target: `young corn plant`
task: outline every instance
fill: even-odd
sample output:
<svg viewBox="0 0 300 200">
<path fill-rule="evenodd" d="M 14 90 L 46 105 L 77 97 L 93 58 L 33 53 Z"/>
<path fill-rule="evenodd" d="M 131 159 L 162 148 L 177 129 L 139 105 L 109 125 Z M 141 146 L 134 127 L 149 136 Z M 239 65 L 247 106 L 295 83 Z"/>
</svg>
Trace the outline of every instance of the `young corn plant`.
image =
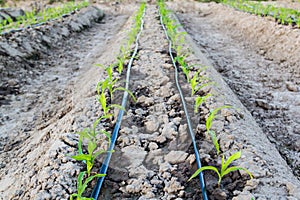
<svg viewBox="0 0 300 200">
<path fill-rule="evenodd" d="M 215 118 L 218 112 L 223 109 L 227 108 L 231 108 L 231 106 L 225 106 L 227 105 L 223 106 L 222 106 L 215 109 L 211 111 L 206 121 L 206 130 L 207 132 L 210 136 L 214 145 L 218 155 L 219 155 L 221 151 L 220 152 L 220 147 L 218 141 L 215 131 L 211 130 L 212 125 L 213 121 Z"/>
<path fill-rule="evenodd" d="M 71 194 L 70 199 L 70 200 L 74 200 L 75 197 L 76 199 L 77 200 L 94 200 L 94 198 L 82 197 L 84 196 L 82 196 L 87 187 L 89 182 L 91 182 L 94 178 L 103 177 L 106 175 L 104 174 L 97 174 L 92 176 L 88 176 L 84 182 L 84 177 L 86 174 L 86 172 L 84 171 L 82 172 L 80 172 L 77 181 L 77 193 L 75 193 Z"/>
<path fill-rule="evenodd" d="M 124 110 L 125 109 L 121 106 L 117 104 L 113 104 L 109 105 L 107 104 L 107 100 L 105 94 L 105 92 L 107 87 L 110 91 L 110 87 L 111 88 L 113 87 L 109 81 L 109 79 L 105 79 L 105 81 L 101 82 L 99 82 L 96 89 L 97 89 L 97 94 L 98 92 L 97 99 L 102 107 L 102 108 L 105 118 L 108 118 L 112 116 L 113 115 L 108 112 L 114 107 Z M 112 93 L 117 89 L 113 90 L 110 92 Z"/>
<path fill-rule="evenodd" d="M 212 96 L 209 92 L 208 94 L 207 94 L 204 96 L 198 96 L 195 98 L 195 102 L 194 111 L 196 113 L 198 113 L 199 107 L 204 103 L 205 103 L 208 98 Z"/>
<path fill-rule="evenodd" d="M 188 82 L 190 82 L 189 75 L 190 71 L 188 66 L 186 62 L 185 63 L 186 56 L 178 56 L 178 54 L 175 58 L 175 59 L 180 65 L 182 70 L 185 75 Z"/>
<path fill-rule="evenodd" d="M 189 179 L 188 181 L 198 176 L 200 172 L 204 171 L 205 170 L 211 170 L 217 173 L 218 177 L 218 186 L 220 187 L 221 182 L 224 176 L 230 173 L 235 171 L 244 170 L 250 176 L 251 180 L 253 177 L 252 173 L 251 173 L 245 168 L 238 166 L 229 166 L 232 165 L 232 162 L 240 158 L 241 156 L 241 151 L 239 151 L 231 155 L 225 162 L 224 154 L 222 157 L 221 166 L 221 170 L 213 166 L 206 166 L 202 167 L 195 172 Z"/>
<path fill-rule="evenodd" d="M 85 129 L 82 131 L 78 133 L 80 137 L 79 136 L 78 149 L 79 153 L 76 155 L 71 157 L 74 159 L 78 161 L 83 161 L 86 163 L 87 173 L 89 177 L 91 173 L 91 169 L 93 168 L 95 159 L 101 154 L 102 154 L 108 151 L 102 149 L 98 150 L 97 151 L 97 146 L 98 142 L 97 135 L 102 134 L 106 137 L 109 143 L 110 143 L 111 139 L 110 138 L 110 134 L 104 130 L 98 131 L 97 132 L 96 127 L 99 122 L 99 120 L 97 120 L 90 129 Z M 85 139 L 88 143 L 87 149 L 87 153 L 83 153 L 83 142 Z"/>
</svg>

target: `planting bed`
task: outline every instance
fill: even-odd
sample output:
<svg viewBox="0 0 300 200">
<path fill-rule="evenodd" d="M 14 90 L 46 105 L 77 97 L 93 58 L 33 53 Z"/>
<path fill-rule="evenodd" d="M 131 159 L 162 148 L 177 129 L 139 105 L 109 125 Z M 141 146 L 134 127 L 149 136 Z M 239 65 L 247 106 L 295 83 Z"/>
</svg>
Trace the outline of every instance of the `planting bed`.
<svg viewBox="0 0 300 200">
<path fill-rule="evenodd" d="M 193 2 L 167 3 L 176 14 L 183 26 L 178 31 L 188 30 L 181 48 L 189 53 L 185 60 L 190 67 L 189 79 L 201 68 L 200 75 L 215 83 L 202 88 L 197 95 L 212 94 L 199 108 L 198 113 L 194 113 L 195 96 L 191 96 L 191 88 L 179 65 L 179 80 L 186 102 L 200 155 L 202 166 L 214 166 L 220 169 L 221 161 L 210 138 L 206 133 L 206 122 L 212 110 L 225 105 L 232 106 L 218 112 L 211 129 L 216 132 L 222 153 L 226 158 L 240 150 L 243 156 L 232 163 L 250 171 L 255 178 L 251 179 L 246 171 L 241 170 L 226 174 L 219 186 L 217 174 L 212 171 L 204 171 L 208 199 L 300 199 L 299 165 L 300 135 L 300 112 L 299 31 L 253 15 L 244 14 L 227 7 L 213 3 L 207 4 Z M 133 26 L 132 12 L 138 9 L 139 4 L 97 5 L 101 10 L 90 7 L 62 21 L 2 37 L 0 43 L 0 64 L 1 78 L 0 93 L 0 199 L 69 199 L 71 194 L 76 193 L 78 173 L 85 170 L 85 163 L 76 161 L 70 157 L 78 153 L 78 132 L 91 126 L 96 119 L 105 113 L 96 98 L 96 85 L 107 78 L 105 69 L 94 65 L 101 64 L 108 66 L 116 61 L 122 45 L 128 38 L 128 32 Z M 147 4 L 143 28 L 138 43 L 138 51 L 131 68 L 129 88 L 137 100 L 128 99 L 116 144 L 99 199 L 203 199 L 198 178 L 187 181 L 197 169 L 194 152 L 179 94 L 175 82 L 175 71 L 168 49 L 168 41 L 161 25 L 157 4 Z M 112 133 L 119 109 L 114 108 L 112 117 L 100 121 L 99 126 Z M 126 64 L 123 73 L 114 72 L 113 77 L 120 77 L 115 87 L 124 87 Z M 113 102 L 108 98 L 107 103 L 121 104 L 122 90 L 115 92 Z M 104 156 L 96 158 L 92 174 L 100 169 Z M 83 196 L 89 196 L 96 181 L 92 180 Z M 173 15 L 169 15 L 174 20 L 178 19 Z"/>
<path fill-rule="evenodd" d="M 224 78 L 227 83 L 252 114 L 268 137 L 270 141 L 274 143 L 281 154 L 292 168 L 295 175 L 300 177 L 300 162 L 299 158 L 300 142 L 300 108 L 299 104 L 300 90 L 300 75 L 299 66 L 300 40 L 299 35 L 300 31 L 289 27 L 277 25 L 273 22 L 247 14 L 235 11 L 225 17 L 222 15 L 233 10 L 220 5 L 214 4 L 198 5 L 197 13 L 187 14 L 179 14 L 180 19 L 194 39 Z"/>
</svg>

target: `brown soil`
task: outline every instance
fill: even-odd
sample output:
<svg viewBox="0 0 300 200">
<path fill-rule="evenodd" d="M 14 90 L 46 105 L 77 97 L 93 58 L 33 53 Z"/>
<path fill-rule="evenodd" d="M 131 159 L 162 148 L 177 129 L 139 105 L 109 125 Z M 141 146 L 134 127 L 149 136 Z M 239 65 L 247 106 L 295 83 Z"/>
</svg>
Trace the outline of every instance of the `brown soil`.
<svg viewBox="0 0 300 200">
<path fill-rule="evenodd" d="M 300 177 L 299 149 L 300 133 L 300 123 L 298 119 L 300 111 L 299 103 L 300 87 L 300 80 L 299 62 L 300 46 L 294 44 L 300 44 L 299 29 L 293 29 L 290 27 L 277 25 L 272 21 L 236 11 L 221 5 L 213 4 L 200 4 L 197 10 L 199 13 L 185 14 L 179 14 L 179 17 L 186 28 L 193 38 L 201 47 L 213 63 L 216 69 L 224 76 L 225 80 L 256 119 L 270 140 L 275 143 L 279 151 L 293 170 L 294 174 Z"/>
<path fill-rule="evenodd" d="M 213 128 L 219 136 L 221 150 L 226 157 L 238 150 L 242 150 L 242 158 L 234 163 L 244 167 L 253 173 L 254 179 L 250 180 L 247 174 L 242 171 L 229 174 L 218 188 L 216 174 L 205 171 L 205 177 L 209 199 L 300 199 L 300 182 L 293 174 L 299 176 L 299 118 L 299 46 L 299 30 L 279 25 L 272 21 L 241 13 L 216 3 L 207 4 L 187 2 L 173 2 L 168 4 L 175 12 L 190 35 L 186 36 L 187 44 L 183 47 L 191 50 L 187 63 L 209 66 L 202 75 L 217 83 L 201 90 L 202 94 L 214 94 L 200 109 L 198 114 L 193 114 L 194 97 L 190 97 L 190 88 L 181 72 L 180 83 L 186 98 L 203 165 L 220 165 L 212 143 L 205 133 L 205 120 L 211 110 L 222 105 L 232 105 L 235 109 L 223 109 L 214 122 Z M 75 133 L 90 126 L 102 113 L 100 104 L 96 101 L 95 85 L 100 81 L 106 79 L 104 69 L 93 66 L 97 63 L 108 65 L 113 63 L 132 23 L 132 19 L 128 17 L 137 9 L 137 5 L 113 4 L 99 6 L 107 15 L 97 24 L 92 15 L 78 14 L 65 21 L 30 30 L 1 38 L 2 52 L 0 65 L 2 72 L 1 78 L 0 149 L 0 199 L 67 199 L 76 189 L 77 175 L 84 165 L 69 157 L 76 154 L 78 138 Z M 158 20 L 157 8 L 153 5 L 148 5 L 145 17 L 145 26 L 139 42 L 139 50 L 131 72 L 130 89 L 137 98 L 137 102 L 129 101 L 124 116 L 116 146 L 104 185 L 101 191 L 101 199 L 202 199 L 198 180 L 186 181 L 196 169 L 194 155 L 181 102 L 175 85 L 174 72 L 167 50 L 168 44 Z M 33 35 L 45 29 L 49 30 L 47 37 L 51 44 L 45 46 L 47 39 L 36 40 L 32 39 L 28 44 L 35 47 L 31 53 L 40 52 L 39 56 L 30 56 L 23 43 Z M 100 124 L 111 132 L 115 117 Z M 62 31 L 57 31 L 57 27 L 69 29 L 69 36 L 61 36 Z M 122 93 L 116 93 L 114 103 L 120 103 Z M 125 75 L 124 72 L 118 84 L 123 87 Z M 97 160 L 95 172 L 101 165 L 101 160 Z M 92 10 L 84 10 L 80 13 L 92 13 Z M 191 73 L 195 73 L 199 68 L 193 67 Z M 89 26 L 82 24 L 87 22 L 83 18 L 91 22 Z M 90 186 L 86 195 L 91 192 Z"/>
</svg>

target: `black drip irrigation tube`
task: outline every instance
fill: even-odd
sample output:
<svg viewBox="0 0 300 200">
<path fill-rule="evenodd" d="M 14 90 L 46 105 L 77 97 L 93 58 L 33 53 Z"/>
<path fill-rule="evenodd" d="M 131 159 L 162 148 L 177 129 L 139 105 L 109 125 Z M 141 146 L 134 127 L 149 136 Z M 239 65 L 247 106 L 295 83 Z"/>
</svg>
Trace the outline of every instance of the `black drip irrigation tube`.
<svg viewBox="0 0 300 200">
<path fill-rule="evenodd" d="M 195 139 L 195 135 L 193 131 L 189 115 L 184 97 L 183 93 L 180 86 L 178 79 L 178 69 L 173 56 L 172 53 L 172 42 L 168 35 L 166 28 L 163 22 L 161 14 L 159 10 L 160 20 L 161 24 L 164 31 L 167 39 L 169 42 L 169 54 L 171 58 L 173 65 L 175 69 L 175 80 L 178 91 L 179 92 L 182 103 L 186 118 L 189 131 L 192 141 L 195 155 L 198 168 L 200 169 L 201 167 L 201 163 L 199 154 Z M 208 200 L 205 183 L 204 176 L 202 172 L 199 173 L 200 184 L 202 192 L 203 200 Z"/>
<path fill-rule="evenodd" d="M 106 174 L 112 154 L 112 152 L 114 148 L 116 140 L 117 140 L 118 134 L 122 120 L 123 115 L 125 111 L 121 109 L 118 114 L 117 120 L 112 134 L 111 141 L 106 157 L 100 169 L 99 173 L 102 174 Z M 142 30 L 143 32 L 144 21 L 143 19 L 145 15 L 146 9 L 145 7 L 141 20 L 141 24 L 139 33 L 137 35 L 135 42 L 135 48 L 133 53 L 131 57 L 127 68 L 126 79 L 125 92 L 124 92 L 121 106 L 124 108 L 126 107 L 126 104 L 129 93 L 127 92 L 129 89 L 130 73 L 133 62 L 137 53 L 139 44 L 138 43 Z M 97 181 L 97 183 L 93 190 L 92 195 L 91 193 L 91 198 L 93 198 L 96 200 L 98 199 L 103 182 L 104 182 L 105 176 L 104 177 L 100 177 Z"/>
</svg>

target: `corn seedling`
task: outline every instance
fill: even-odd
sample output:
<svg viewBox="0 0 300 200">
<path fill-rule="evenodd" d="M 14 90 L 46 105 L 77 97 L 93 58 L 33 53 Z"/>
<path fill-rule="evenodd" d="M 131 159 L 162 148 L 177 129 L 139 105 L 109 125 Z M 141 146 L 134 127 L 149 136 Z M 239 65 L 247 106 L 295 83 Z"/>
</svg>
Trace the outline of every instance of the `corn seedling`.
<svg viewBox="0 0 300 200">
<path fill-rule="evenodd" d="M 87 164 L 86 165 L 88 176 L 90 176 L 91 169 L 92 169 L 94 164 L 94 160 L 101 154 L 106 152 L 106 151 L 102 149 L 100 150 L 96 150 L 97 148 L 97 135 L 100 134 L 104 134 L 110 143 L 110 134 L 107 132 L 103 130 L 99 131 L 96 130 L 96 125 L 97 127 L 98 119 L 91 129 L 85 129 L 82 131 L 78 133 L 80 137 L 79 138 L 78 146 L 79 152 L 79 154 L 74 156 L 72 156 L 72 158 L 78 161 L 83 161 Z M 87 154 L 84 154 L 82 149 L 82 144 L 84 139 L 88 141 L 88 143 Z"/>
<path fill-rule="evenodd" d="M 189 75 L 190 71 L 188 66 L 186 62 L 185 61 L 185 56 L 178 56 L 174 58 L 176 59 L 175 60 L 179 63 L 182 68 L 182 70 L 186 77 L 188 82 L 190 82 Z"/>
<path fill-rule="evenodd" d="M 197 96 L 195 99 L 195 103 L 194 112 L 197 113 L 198 113 L 198 110 L 201 105 L 210 97 L 212 96 L 209 92 L 207 95 L 203 96 Z"/>
<path fill-rule="evenodd" d="M 99 94 L 97 98 L 100 104 L 101 104 L 104 115 L 105 116 L 108 118 L 113 115 L 111 114 L 109 114 L 109 110 L 113 107 L 119 107 L 121 109 L 125 109 L 123 108 L 119 105 L 114 104 L 112 105 L 108 105 L 107 102 L 105 94 L 105 90 L 102 90 L 102 92 L 98 92 L 100 95 Z M 102 85 L 106 84 L 108 81 L 108 79 L 106 79 L 103 83 L 102 81 Z"/>
<path fill-rule="evenodd" d="M 191 88 L 192 90 L 191 95 L 193 96 L 196 92 L 196 88 L 198 84 L 198 78 L 200 71 L 197 71 L 194 75 L 192 79 L 190 81 Z"/>
<path fill-rule="evenodd" d="M 83 180 L 86 173 L 85 171 L 82 172 L 80 172 L 77 181 L 77 193 L 73 193 L 70 197 L 70 200 L 74 200 L 75 197 L 76 199 L 77 200 L 94 200 L 94 198 L 90 198 L 84 197 L 82 196 L 87 187 L 89 182 L 90 182 L 95 178 L 102 177 L 106 175 L 104 174 L 97 174 L 92 176 L 88 176 L 84 182 Z"/>
<path fill-rule="evenodd" d="M 215 109 L 211 111 L 209 116 L 206 121 L 206 129 L 209 130 L 211 129 L 212 123 L 215 118 L 217 113 L 221 110 L 227 108 L 231 108 L 231 106 L 225 106 L 227 105 L 223 106 L 222 106 Z"/>
<path fill-rule="evenodd" d="M 206 166 L 202 167 L 195 172 L 189 179 L 188 181 L 198 176 L 200 172 L 204 171 L 205 170 L 211 170 L 217 173 L 218 177 L 218 186 L 220 186 L 221 182 L 223 177 L 228 174 L 235 171 L 242 170 L 246 171 L 248 175 L 249 175 L 251 179 L 253 178 L 252 174 L 245 168 L 238 166 L 234 166 L 230 167 L 228 166 L 232 164 L 232 162 L 240 158 L 241 156 L 241 151 L 239 151 L 230 156 L 226 162 L 225 161 L 224 154 L 222 157 L 221 168 L 220 172 L 217 167 L 211 166 Z"/>
<path fill-rule="evenodd" d="M 211 130 L 213 120 L 215 119 L 217 113 L 221 110 L 227 108 L 231 108 L 231 106 L 222 106 L 220 107 L 215 109 L 211 111 L 209 116 L 208 117 L 206 121 L 206 128 L 207 132 L 210 136 L 215 147 L 218 155 L 219 153 L 220 155 L 220 149 L 218 141 L 216 134 L 213 130 Z"/>
</svg>

